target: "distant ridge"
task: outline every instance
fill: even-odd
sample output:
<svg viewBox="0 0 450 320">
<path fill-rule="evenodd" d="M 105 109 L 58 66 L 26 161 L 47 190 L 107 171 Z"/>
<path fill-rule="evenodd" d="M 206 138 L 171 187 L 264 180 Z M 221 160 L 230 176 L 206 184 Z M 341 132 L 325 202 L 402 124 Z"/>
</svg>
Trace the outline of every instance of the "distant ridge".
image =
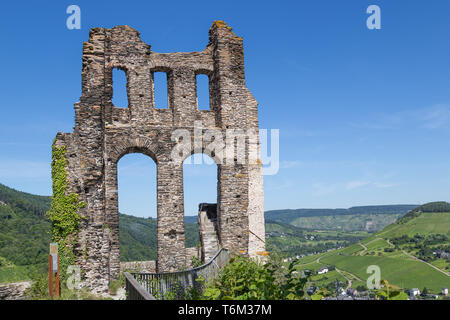
<svg viewBox="0 0 450 320">
<path fill-rule="evenodd" d="M 416 208 L 415 208 L 397 220 L 397 223 L 400 224 L 404 223 L 414 218 L 419 216 L 423 213 L 439 213 L 450 212 L 450 203 L 443 201 L 436 201 L 438 202 L 433 202 L 427 203 Z"/>
<path fill-rule="evenodd" d="M 404 214 L 418 207 L 420 205 L 402 204 L 398 205 L 383 205 L 361 206 L 357 206 L 346 209 L 341 208 L 333 209 L 295 209 L 275 210 L 265 211 L 265 220 L 274 220 L 286 223 L 290 223 L 297 218 L 306 217 L 331 216 L 353 215 L 358 214 L 358 215 L 379 214 Z"/>
</svg>

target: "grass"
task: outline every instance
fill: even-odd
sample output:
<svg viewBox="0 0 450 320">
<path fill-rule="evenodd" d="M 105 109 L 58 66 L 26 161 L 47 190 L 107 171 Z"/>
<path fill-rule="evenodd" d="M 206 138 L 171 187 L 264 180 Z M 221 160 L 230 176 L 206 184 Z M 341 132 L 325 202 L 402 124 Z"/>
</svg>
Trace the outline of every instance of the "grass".
<svg viewBox="0 0 450 320">
<path fill-rule="evenodd" d="M 395 223 L 361 241 L 361 244 L 356 243 L 345 248 L 317 255 L 310 256 L 300 259 L 301 263 L 306 263 L 305 267 L 315 271 L 321 266 L 335 266 L 348 278 L 352 280 L 352 286 L 365 285 L 365 281 L 371 275 L 366 273 L 367 267 L 371 265 L 378 265 L 381 270 L 381 278 L 389 281 L 391 285 L 405 289 L 416 287 L 422 290 L 425 286 L 431 293 L 440 293 L 442 287 L 450 287 L 450 277 L 421 261 L 412 259 L 403 252 L 404 248 L 396 249 L 392 252 L 384 252 L 385 248 L 392 250 L 393 246 L 388 243 L 388 239 L 405 235 L 412 237 L 417 234 L 425 236 L 432 234 L 450 234 L 450 213 L 422 213 L 422 214 L 402 224 Z M 443 259 L 437 259 L 430 262 L 439 269 L 450 272 L 450 262 Z M 312 279 L 317 281 L 320 286 L 331 282 L 338 275 L 330 273 L 330 278 L 314 276 Z M 352 275 L 357 276 L 360 280 L 355 279 Z M 319 257 L 321 263 L 316 263 Z M 409 252 L 414 255 L 418 252 Z M 363 245 L 368 249 L 364 250 Z"/>
<path fill-rule="evenodd" d="M 325 274 L 319 275 L 315 275 L 311 277 L 311 281 L 313 281 L 315 286 L 320 287 L 324 287 L 329 283 L 337 281 L 335 280 L 345 283 L 347 283 L 347 281 L 344 276 L 343 276 L 336 271 L 334 270 Z"/>
<path fill-rule="evenodd" d="M 442 287 L 450 287 L 450 278 L 442 273 L 419 261 L 401 258 L 392 258 L 384 256 L 348 256 L 330 255 L 325 257 L 321 258 L 321 263 L 335 266 L 340 269 L 351 273 L 363 280 L 367 279 L 369 275 L 366 272 L 368 266 L 373 265 L 378 265 L 381 270 L 381 278 L 387 280 L 392 284 L 402 288 L 409 288 L 416 287 L 421 288 L 426 287 L 432 292 L 439 293 Z"/>
<path fill-rule="evenodd" d="M 379 251 L 380 249 L 382 250 L 387 247 L 392 247 L 385 241 L 387 240 L 381 239 L 377 239 L 372 242 L 368 244 L 366 244 L 366 246 L 368 249 L 368 251 L 374 250 Z"/>
<path fill-rule="evenodd" d="M 40 271 L 45 270 L 45 265 L 27 265 L 23 266 L 9 265 L 0 267 L 0 283 L 6 283 L 26 281 L 32 279 L 33 274 Z"/>
<path fill-rule="evenodd" d="M 450 213 L 422 213 L 421 215 L 415 218 L 410 220 L 403 224 L 394 224 L 390 225 L 377 234 L 385 238 L 398 237 L 404 235 L 413 236 L 416 234 L 428 235 L 431 234 L 443 234 L 450 235 Z"/>
<path fill-rule="evenodd" d="M 361 245 L 357 244 L 354 244 L 350 246 L 345 248 L 341 249 L 338 253 L 345 255 L 352 255 L 357 253 L 363 250 L 363 248 Z"/>
</svg>

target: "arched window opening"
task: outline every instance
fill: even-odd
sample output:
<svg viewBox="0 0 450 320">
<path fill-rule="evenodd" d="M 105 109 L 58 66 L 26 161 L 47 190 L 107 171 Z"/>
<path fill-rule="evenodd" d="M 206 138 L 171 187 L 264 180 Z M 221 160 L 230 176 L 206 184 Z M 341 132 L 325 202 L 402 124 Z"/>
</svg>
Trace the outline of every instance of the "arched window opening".
<svg viewBox="0 0 450 320">
<path fill-rule="evenodd" d="M 117 165 L 118 177 L 119 226 L 120 258 L 121 261 L 149 261 L 157 259 L 157 209 L 156 166 L 155 162 L 149 157 L 145 155 L 137 153 L 124 155 Z"/>
<path fill-rule="evenodd" d="M 205 256 L 204 251 L 200 246 L 206 239 L 206 234 L 212 238 L 206 241 L 212 240 L 217 242 L 216 228 L 213 221 L 209 220 L 199 228 L 199 204 L 208 204 L 201 207 L 215 208 L 217 201 L 218 171 L 218 167 L 212 158 L 204 154 L 194 154 L 187 158 L 183 163 L 183 181 L 184 199 L 185 229 L 186 235 L 185 239 L 187 266 L 195 266 L 209 258 L 209 252 Z M 213 245 L 211 251 L 215 250 Z"/>
<path fill-rule="evenodd" d="M 127 79 L 125 71 L 117 68 L 112 69 L 112 79 L 113 91 L 112 102 L 114 106 L 122 108 L 126 108 L 129 106 L 128 102 L 127 83 Z"/>
</svg>

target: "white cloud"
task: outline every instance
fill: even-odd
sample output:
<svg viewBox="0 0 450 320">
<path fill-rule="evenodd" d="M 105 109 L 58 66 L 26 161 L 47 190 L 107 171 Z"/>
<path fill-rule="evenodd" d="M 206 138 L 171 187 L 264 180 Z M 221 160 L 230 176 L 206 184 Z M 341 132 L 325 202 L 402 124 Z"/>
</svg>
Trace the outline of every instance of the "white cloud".
<svg viewBox="0 0 450 320">
<path fill-rule="evenodd" d="M 374 183 L 374 185 L 375 187 L 384 189 L 385 188 L 390 188 L 400 185 L 399 183 L 383 183 L 378 182 Z"/>
<path fill-rule="evenodd" d="M 445 105 L 436 105 L 436 106 L 424 110 L 420 117 L 423 119 L 423 127 L 430 129 L 434 129 L 442 127 L 450 124 L 450 107 Z"/>
<path fill-rule="evenodd" d="M 346 185 L 346 189 L 349 190 L 355 189 L 358 188 L 369 185 L 371 183 L 367 181 L 356 180 L 354 181 L 349 181 Z"/>
<path fill-rule="evenodd" d="M 365 122 L 351 123 L 352 126 L 358 128 L 379 130 L 394 129 L 398 129 L 405 126 L 412 127 L 419 127 L 432 130 L 450 126 L 450 105 L 442 104 L 439 104 L 428 107 L 411 109 L 390 113 L 386 113 L 375 115 L 370 120 Z"/>
<path fill-rule="evenodd" d="M 280 164 L 280 168 L 282 169 L 297 168 L 301 166 L 303 166 L 304 163 L 300 161 L 295 160 L 293 161 L 281 161 Z"/>
</svg>

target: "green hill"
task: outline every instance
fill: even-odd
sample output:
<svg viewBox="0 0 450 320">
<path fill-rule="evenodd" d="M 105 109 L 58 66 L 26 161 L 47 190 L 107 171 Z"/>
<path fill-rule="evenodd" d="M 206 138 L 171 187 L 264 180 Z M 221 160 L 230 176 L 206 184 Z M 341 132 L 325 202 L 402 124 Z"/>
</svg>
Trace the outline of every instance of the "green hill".
<svg viewBox="0 0 450 320">
<path fill-rule="evenodd" d="M 448 203 L 430 203 L 420 207 L 406 205 L 396 206 L 373 206 L 331 210 L 307 209 L 270 211 L 266 213 L 267 248 L 272 251 L 279 251 L 289 256 L 323 251 L 345 246 L 345 248 L 302 258 L 303 263 L 313 270 L 325 265 L 334 265 L 349 278 L 353 277 L 353 284 L 365 284 L 365 267 L 369 264 L 378 264 L 382 269 L 382 277 L 386 277 L 390 283 L 403 287 L 413 286 L 418 287 L 427 286 L 430 290 L 437 291 L 443 286 L 450 286 L 446 273 L 450 268 L 448 260 L 438 258 L 432 252 L 439 250 L 449 252 L 450 208 Z M 0 283 L 28 279 L 32 273 L 45 271 L 47 261 L 50 224 L 44 213 L 49 209 L 50 197 L 38 196 L 14 190 L 0 184 Z M 156 259 L 156 240 L 157 220 L 152 218 L 142 218 L 119 214 L 119 221 L 121 261 Z M 356 219 L 360 224 L 373 216 L 386 217 L 404 217 L 374 234 L 370 235 L 365 231 L 334 229 L 329 226 Z M 196 246 L 198 242 L 198 228 L 195 217 L 185 217 L 186 247 Z M 347 280 L 342 274 L 334 271 L 316 281 L 325 285 L 333 279 L 341 281 Z M 314 220 L 305 228 L 302 220 L 297 219 L 318 219 L 326 222 L 324 228 L 314 228 Z M 407 208 L 411 210 L 405 215 Z"/>
<path fill-rule="evenodd" d="M 50 206 L 51 198 L 46 196 L 39 196 L 18 191 L 0 184 L 0 283 L 29 279 L 33 273 L 45 271 L 48 259 L 48 254 L 50 239 L 50 222 L 44 217 Z M 122 261 L 150 260 L 156 259 L 156 219 L 136 217 L 120 214 L 119 218 L 120 254 Z M 198 229 L 196 221 L 192 217 L 186 219 L 186 246 L 190 247 L 198 245 Z"/>
<path fill-rule="evenodd" d="M 48 252 L 48 245 L 50 238 L 47 232 L 50 228 L 50 224 L 44 217 L 44 213 L 48 210 L 51 200 L 47 197 L 37 196 L 17 191 L 0 184 L 0 256 L 16 265 L 26 265 L 42 263 L 46 261 Z"/>
<path fill-rule="evenodd" d="M 306 209 L 284 210 L 278 210 L 266 211 L 265 216 L 266 220 L 277 221 L 303 228 L 312 229 L 333 230 L 337 230 L 349 232 L 354 231 L 367 231 L 372 232 L 377 231 L 397 220 L 398 218 L 417 207 L 417 205 L 386 205 L 382 206 L 366 206 L 352 207 L 348 209 Z"/>
<path fill-rule="evenodd" d="M 379 266 L 381 270 L 381 278 L 398 287 L 405 289 L 416 287 L 421 290 L 425 287 L 433 293 L 439 293 L 442 287 L 450 287 L 450 260 L 440 258 L 435 253 L 439 251 L 450 252 L 450 204 L 442 202 L 426 204 L 408 212 L 405 216 L 397 221 L 358 243 L 352 245 L 345 248 L 300 259 L 303 268 L 309 268 L 315 270 L 323 266 L 333 266 L 346 274 L 347 278 L 353 280 L 352 286 L 364 285 L 369 275 L 366 271 L 368 266 L 373 265 Z M 335 279 L 333 274 L 314 277 L 316 281 L 324 286 L 333 284 L 323 278 Z"/>
<path fill-rule="evenodd" d="M 157 255 L 156 251 L 157 245 L 157 220 L 153 218 L 145 218 L 130 216 L 131 215 L 119 214 L 119 221 L 120 254 L 121 261 L 133 261 L 156 260 Z M 197 223 L 189 222 L 185 222 L 185 239 L 186 247 L 194 247 L 198 245 L 199 240 Z"/>
<path fill-rule="evenodd" d="M 50 203 L 49 197 L 38 196 L 17 191 L 0 184 L 0 282 L 7 282 L 21 279 L 28 278 L 31 273 L 41 271 L 45 269 L 45 264 L 48 258 L 48 246 L 51 238 L 47 232 L 50 228 L 50 224 L 44 217 L 44 213 L 48 210 Z"/>
<path fill-rule="evenodd" d="M 290 257 L 314 253 L 349 245 L 365 238 L 369 235 L 367 232 L 355 231 L 357 232 L 346 232 L 330 230 L 316 230 L 301 228 L 292 225 L 277 221 L 266 220 L 265 226 L 266 236 L 266 248 L 268 251 L 281 253 L 283 256 Z"/>
</svg>

